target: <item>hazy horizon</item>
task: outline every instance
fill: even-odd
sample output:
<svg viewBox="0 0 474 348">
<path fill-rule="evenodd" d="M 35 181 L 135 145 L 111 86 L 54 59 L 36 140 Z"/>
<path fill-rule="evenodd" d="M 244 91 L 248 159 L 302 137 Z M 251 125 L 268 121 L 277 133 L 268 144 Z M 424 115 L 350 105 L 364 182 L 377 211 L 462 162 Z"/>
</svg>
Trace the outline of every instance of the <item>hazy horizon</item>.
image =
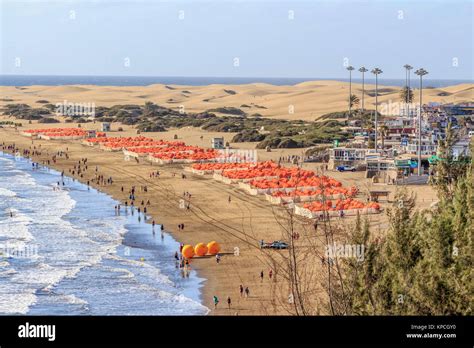
<svg viewBox="0 0 474 348">
<path fill-rule="evenodd" d="M 208 76 L 200 75 L 108 75 L 110 74 L 104 75 L 96 74 L 92 75 L 84 74 L 18 74 L 0 73 L 0 76 L 25 76 L 23 77 L 32 76 L 57 77 L 129 77 L 152 78 L 214 78 L 223 79 L 227 78 L 238 79 L 296 79 L 315 80 L 319 81 L 324 80 L 338 80 L 343 81 L 350 79 L 347 77 L 320 77 L 312 76 L 308 77 L 300 76 L 222 76 L 206 75 Z M 433 78 L 427 75 L 423 77 L 423 81 L 432 80 L 457 81 L 470 81 L 474 82 L 474 78 L 471 79 L 467 78 Z M 401 80 L 405 81 L 405 77 L 391 77 L 379 75 L 378 80 Z M 365 78 L 366 81 L 375 80 L 374 76 L 366 73 Z M 353 76 L 357 73 L 353 72 L 352 80 L 361 80 L 360 76 Z M 414 82 L 418 77 L 412 73 L 411 76 L 411 81 Z"/>
<path fill-rule="evenodd" d="M 278 77 L 254 77 L 202 76 L 128 76 L 98 75 L 94 76 L 86 75 L 21 75 L 5 74 L 0 76 L 0 86 L 13 86 L 22 87 L 38 85 L 48 86 L 71 85 L 121 86 L 147 86 L 160 84 L 165 85 L 188 86 L 231 85 L 264 84 L 279 86 L 287 85 L 292 86 L 307 82 L 319 82 L 324 81 L 348 83 L 349 78 L 318 78 L 314 77 L 304 78 Z M 429 79 L 424 78 L 424 88 L 441 88 L 455 85 L 468 84 L 473 84 L 474 80 L 458 79 Z M 401 79 L 379 78 L 379 86 L 394 87 L 401 87 L 406 85 L 405 79 Z M 419 88 L 419 78 L 416 76 L 411 79 L 410 84 L 414 89 Z M 375 84 L 375 79 L 366 76 L 365 80 L 366 86 Z M 362 79 L 354 76 L 351 81 L 355 84 L 362 84 Z"/>
<path fill-rule="evenodd" d="M 370 69 L 376 66 L 384 71 L 380 79 L 405 78 L 404 64 L 410 64 L 416 69 L 422 67 L 429 71 L 425 79 L 446 79 L 473 80 L 473 74 L 472 25 L 473 19 L 472 2 L 468 0 L 409 1 L 291 1 L 287 0 L 269 1 L 256 0 L 202 1 L 108 1 L 22 1 L 0 0 L 1 12 L 0 75 L 108 76 L 128 76 L 294 78 L 340 79 L 349 77 L 345 67 L 352 64 L 356 69 L 363 65 Z M 361 73 L 355 70 L 352 76 L 359 77 Z"/>
</svg>

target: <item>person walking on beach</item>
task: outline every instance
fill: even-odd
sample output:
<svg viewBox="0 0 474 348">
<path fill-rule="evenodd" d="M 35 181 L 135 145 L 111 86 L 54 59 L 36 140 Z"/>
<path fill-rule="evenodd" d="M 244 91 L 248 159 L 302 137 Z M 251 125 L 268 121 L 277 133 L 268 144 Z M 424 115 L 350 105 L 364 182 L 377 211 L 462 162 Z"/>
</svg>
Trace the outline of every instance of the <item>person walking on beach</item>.
<svg viewBox="0 0 474 348">
<path fill-rule="evenodd" d="M 269 271 L 269 278 L 271 281 L 273 274 L 273 272 L 271 268 Z"/>
<path fill-rule="evenodd" d="M 263 282 L 264 276 L 264 274 L 263 269 L 260 273 L 261 282 Z"/>
<path fill-rule="evenodd" d="M 230 310 L 231 306 L 231 299 L 229 295 L 227 298 L 228 309 Z"/>
<path fill-rule="evenodd" d="M 249 288 L 247 287 L 245 287 L 245 294 L 246 298 L 248 298 L 250 293 Z"/>
<path fill-rule="evenodd" d="M 214 307 L 216 309 L 219 302 L 218 297 L 214 295 L 213 297 Z"/>
<path fill-rule="evenodd" d="M 220 255 L 218 254 L 216 254 L 216 263 L 219 264 L 220 260 Z"/>
<path fill-rule="evenodd" d="M 243 296 L 244 288 L 242 284 L 239 286 L 240 296 L 241 298 Z"/>
<path fill-rule="evenodd" d="M 231 197 L 229 194 L 228 198 L 228 202 L 230 205 L 231 201 Z"/>
</svg>

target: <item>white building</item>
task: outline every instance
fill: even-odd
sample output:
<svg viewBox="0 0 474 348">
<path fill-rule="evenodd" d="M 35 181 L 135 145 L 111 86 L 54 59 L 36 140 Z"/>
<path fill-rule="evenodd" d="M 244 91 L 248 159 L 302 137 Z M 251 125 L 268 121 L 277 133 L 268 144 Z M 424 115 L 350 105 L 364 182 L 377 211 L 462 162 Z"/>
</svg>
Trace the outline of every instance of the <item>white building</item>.
<svg viewBox="0 0 474 348">
<path fill-rule="evenodd" d="M 469 156 L 470 154 L 469 143 L 470 145 L 470 138 L 464 138 L 453 144 L 452 149 L 452 154 L 454 158 Z"/>
<path fill-rule="evenodd" d="M 330 149 L 330 156 L 328 164 L 328 169 L 334 169 L 340 165 L 345 165 L 356 166 L 365 162 L 367 149 L 365 148 L 353 148 L 338 147 Z"/>
</svg>

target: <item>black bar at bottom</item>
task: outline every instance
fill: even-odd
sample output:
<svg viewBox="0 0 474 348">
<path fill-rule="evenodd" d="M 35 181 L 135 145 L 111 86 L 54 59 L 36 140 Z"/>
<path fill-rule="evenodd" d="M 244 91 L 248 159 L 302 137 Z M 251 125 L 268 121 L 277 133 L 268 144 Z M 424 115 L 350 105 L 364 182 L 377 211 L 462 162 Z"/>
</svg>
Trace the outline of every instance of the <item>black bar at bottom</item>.
<svg viewBox="0 0 474 348">
<path fill-rule="evenodd" d="M 120 317 L 115 316 L 101 317 L 39 316 L 0 316 L 0 347 L 33 345 L 84 344 L 129 344 L 133 346 L 148 343 L 164 344 L 163 343 L 195 345 L 201 336 L 205 345 L 248 344 L 283 344 L 294 345 L 298 343 L 309 343 L 331 345 L 378 345 L 382 344 L 397 345 L 402 344 L 432 346 L 440 345 L 459 346 L 472 346 L 473 338 L 472 330 L 473 322 L 472 317 L 296 317 L 223 317 L 219 316 L 195 317 L 144 317 L 140 316 Z M 31 325 L 55 325 L 54 342 L 50 330 L 48 335 L 48 327 L 34 327 Z M 43 337 L 19 337 L 19 333 L 24 336 L 33 336 L 43 332 Z"/>
</svg>

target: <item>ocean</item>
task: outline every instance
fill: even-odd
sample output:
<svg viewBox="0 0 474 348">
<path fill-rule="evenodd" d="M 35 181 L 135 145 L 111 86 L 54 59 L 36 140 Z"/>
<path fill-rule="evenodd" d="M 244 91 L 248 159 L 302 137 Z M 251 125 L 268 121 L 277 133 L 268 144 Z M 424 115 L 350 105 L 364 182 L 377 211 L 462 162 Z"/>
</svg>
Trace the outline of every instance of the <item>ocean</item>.
<svg viewBox="0 0 474 348">
<path fill-rule="evenodd" d="M 248 77 L 166 77 L 144 76 L 58 76 L 36 75 L 0 75 L 0 86 L 20 86 L 43 85 L 55 86 L 58 85 L 89 85 L 122 86 L 144 86 L 154 84 L 177 85 L 202 86 L 213 84 L 225 84 L 234 85 L 256 83 L 266 83 L 276 85 L 293 85 L 307 81 L 324 80 L 330 80 L 347 82 L 350 80 L 343 78 L 270 78 Z M 426 88 L 433 87 L 443 87 L 465 83 L 473 83 L 473 80 L 433 79 L 425 78 L 423 84 Z M 405 86 L 405 79 L 387 79 L 379 78 L 379 84 L 386 86 Z M 412 76 L 410 83 L 412 87 L 417 88 L 419 84 L 418 79 Z M 375 79 L 368 78 L 364 79 L 367 84 L 375 84 Z M 352 78 L 353 83 L 362 83 L 362 80 L 358 78 Z"/>
<path fill-rule="evenodd" d="M 193 270 L 185 277 L 175 265 L 174 254 L 180 245 L 167 233 L 162 234 L 158 224 L 154 233 L 150 224 L 138 220 L 137 212 L 124 211 L 118 216 L 113 207 L 119 203 L 109 196 L 67 177 L 63 178 L 66 185 L 57 190 L 57 183 L 61 181 L 60 173 L 45 167 L 33 169 L 29 160 L 0 152 L 0 253 L 0 315 L 24 314 L 29 315 L 206 315 L 209 309 L 201 304 L 201 289 L 203 281 Z"/>
</svg>

